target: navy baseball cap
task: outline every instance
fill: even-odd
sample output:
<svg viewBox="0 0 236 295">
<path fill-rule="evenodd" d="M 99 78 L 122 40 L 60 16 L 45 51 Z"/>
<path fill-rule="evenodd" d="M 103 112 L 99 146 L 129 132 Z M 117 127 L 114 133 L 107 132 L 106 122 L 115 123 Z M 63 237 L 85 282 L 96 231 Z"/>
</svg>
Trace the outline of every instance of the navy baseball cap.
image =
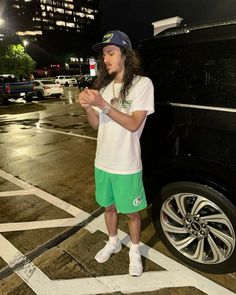
<svg viewBox="0 0 236 295">
<path fill-rule="evenodd" d="M 96 52 L 101 53 L 104 47 L 108 45 L 115 45 L 120 46 L 126 48 L 132 48 L 131 42 L 128 36 L 123 32 L 118 30 L 113 30 L 115 31 L 110 31 L 106 33 L 103 37 L 103 41 L 92 46 L 92 49 Z"/>
</svg>

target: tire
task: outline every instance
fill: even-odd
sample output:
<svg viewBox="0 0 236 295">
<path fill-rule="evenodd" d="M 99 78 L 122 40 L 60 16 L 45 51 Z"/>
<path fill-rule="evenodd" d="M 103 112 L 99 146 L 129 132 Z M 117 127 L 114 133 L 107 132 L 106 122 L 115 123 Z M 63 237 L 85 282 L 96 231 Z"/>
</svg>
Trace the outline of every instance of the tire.
<svg viewBox="0 0 236 295">
<path fill-rule="evenodd" d="M 43 99 L 44 97 L 42 92 L 41 91 L 37 91 L 37 96 L 39 100 Z"/>
<path fill-rule="evenodd" d="M 3 105 L 7 105 L 8 101 L 8 99 L 2 94 L 0 94 L 0 105 L 5 106 Z"/>
<path fill-rule="evenodd" d="M 61 94 L 56 94 L 55 97 L 59 99 L 61 96 Z"/>
<path fill-rule="evenodd" d="M 67 81 L 65 84 L 65 87 L 69 87 L 69 83 Z"/>
<path fill-rule="evenodd" d="M 26 95 L 25 100 L 26 98 L 26 102 L 32 102 L 33 98 L 33 95 Z"/>
<path fill-rule="evenodd" d="M 226 273 L 235 271 L 236 251 L 235 239 L 236 233 L 236 221 L 235 206 L 223 195 L 218 191 L 208 186 L 192 182 L 176 182 L 165 186 L 161 191 L 161 202 L 158 197 L 154 202 L 152 208 L 152 212 L 153 222 L 156 230 L 160 235 L 163 242 L 170 251 L 181 261 L 189 266 L 201 271 L 212 273 Z"/>
</svg>

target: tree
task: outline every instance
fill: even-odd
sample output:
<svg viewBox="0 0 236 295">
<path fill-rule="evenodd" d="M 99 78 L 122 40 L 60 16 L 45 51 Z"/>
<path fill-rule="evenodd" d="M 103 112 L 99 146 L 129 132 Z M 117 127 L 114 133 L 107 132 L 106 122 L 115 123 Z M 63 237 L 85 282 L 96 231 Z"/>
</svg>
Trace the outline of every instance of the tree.
<svg viewBox="0 0 236 295">
<path fill-rule="evenodd" d="M 1 67 L 2 73 L 4 70 L 4 73 L 14 74 L 17 78 L 21 78 L 28 77 L 33 73 L 35 69 L 36 63 L 31 57 L 27 52 L 26 54 L 25 48 L 20 44 L 10 44 L 5 49 L 1 59 Z"/>
</svg>

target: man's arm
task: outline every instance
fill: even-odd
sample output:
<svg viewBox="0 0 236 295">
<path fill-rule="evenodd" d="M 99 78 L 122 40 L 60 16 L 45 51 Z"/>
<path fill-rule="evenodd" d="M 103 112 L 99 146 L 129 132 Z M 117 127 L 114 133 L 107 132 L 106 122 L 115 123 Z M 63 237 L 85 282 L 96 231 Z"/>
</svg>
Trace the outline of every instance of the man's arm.
<svg viewBox="0 0 236 295">
<path fill-rule="evenodd" d="M 123 113 L 116 109 L 112 107 L 111 108 L 108 114 L 107 115 L 116 122 L 126 129 L 132 132 L 136 132 L 143 122 L 147 114 L 147 111 L 136 111 L 134 112 L 130 115 Z"/>
<path fill-rule="evenodd" d="M 99 124 L 99 117 L 98 112 L 94 110 L 90 104 L 89 104 L 85 98 L 85 94 L 84 91 L 79 94 L 79 98 L 78 100 L 80 104 L 85 110 L 87 115 L 87 119 L 89 123 L 92 128 L 97 129 Z"/>
<path fill-rule="evenodd" d="M 95 129 L 98 129 L 99 121 L 99 116 L 97 111 L 95 110 L 90 106 L 87 108 L 85 108 L 86 113 L 87 115 L 87 119 L 91 127 Z"/>
<path fill-rule="evenodd" d="M 143 111 L 143 110 L 133 112 L 132 115 L 130 115 L 123 113 L 116 109 L 111 106 L 111 107 L 107 115 L 112 119 L 123 127 L 132 132 L 135 132 L 141 125 L 145 118 L 147 114 L 147 111 Z M 83 100 L 85 104 L 98 107 L 102 110 L 105 107 L 110 105 L 103 99 L 101 95 L 97 90 L 87 89 L 83 92 Z"/>
</svg>

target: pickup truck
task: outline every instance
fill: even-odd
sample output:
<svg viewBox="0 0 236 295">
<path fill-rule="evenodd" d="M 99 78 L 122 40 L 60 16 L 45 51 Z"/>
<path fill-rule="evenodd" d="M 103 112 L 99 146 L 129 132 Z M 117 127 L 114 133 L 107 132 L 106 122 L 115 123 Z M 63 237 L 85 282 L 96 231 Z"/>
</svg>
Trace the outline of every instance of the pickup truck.
<svg viewBox="0 0 236 295">
<path fill-rule="evenodd" d="M 8 99 L 13 98 L 18 98 L 22 97 L 26 99 L 26 101 L 31 101 L 34 93 L 33 90 L 33 85 L 31 81 L 27 81 L 17 82 L 17 79 L 13 76 L 15 75 L 0 75 L 0 105 L 5 105 L 8 103 Z"/>
</svg>

